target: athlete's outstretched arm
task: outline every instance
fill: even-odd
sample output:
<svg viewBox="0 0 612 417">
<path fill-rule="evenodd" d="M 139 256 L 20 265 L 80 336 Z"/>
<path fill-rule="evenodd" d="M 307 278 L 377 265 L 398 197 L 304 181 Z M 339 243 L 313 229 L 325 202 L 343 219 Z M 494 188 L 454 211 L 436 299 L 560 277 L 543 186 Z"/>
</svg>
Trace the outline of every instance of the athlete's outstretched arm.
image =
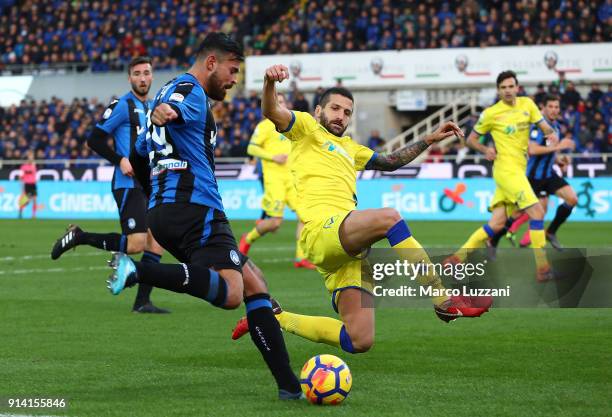
<svg viewBox="0 0 612 417">
<path fill-rule="evenodd" d="M 459 127 L 453 122 L 446 122 L 440 126 L 434 132 L 423 139 L 411 144 L 405 146 L 395 151 L 376 154 L 374 158 L 368 163 L 367 169 L 373 169 L 383 171 L 392 171 L 404 166 L 412 161 L 419 155 L 425 151 L 430 145 L 441 141 L 452 136 L 464 137 L 463 133 Z"/>
<path fill-rule="evenodd" d="M 275 84 L 289 78 L 289 72 L 287 67 L 283 65 L 275 65 L 268 68 L 265 74 L 262 98 L 262 111 L 264 116 L 273 122 L 278 131 L 286 131 L 292 121 L 292 115 L 290 111 L 279 104 L 277 100 L 277 94 Z"/>
</svg>

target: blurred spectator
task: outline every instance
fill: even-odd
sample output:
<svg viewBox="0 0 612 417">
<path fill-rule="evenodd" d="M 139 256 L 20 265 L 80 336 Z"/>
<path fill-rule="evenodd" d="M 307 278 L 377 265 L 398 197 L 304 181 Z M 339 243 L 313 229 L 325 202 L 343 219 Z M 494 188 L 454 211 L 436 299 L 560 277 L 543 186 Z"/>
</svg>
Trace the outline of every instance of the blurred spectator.
<svg viewBox="0 0 612 417">
<path fill-rule="evenodd" d="M 305 98 L 304 93 L 300 91 L 297 91 L 295 95 L 295 99 L 293 101 L 293 110 L 304 112 L 308 112 L 310 111 L 308 102 Z"/>
<path fill-rule="evenodd" d="M 545 89 L 543 83 L 539 83 L 537 87 L 537 91 L 534 95 L 534 99 L 535 103 L 539 106 L 543 105 L 544 101 L 544 100 L 548 94 Z"/>
<path fill-rule="evenodd" d="M 565 92 L 561 96 L 561 107 L 573 106 L 575 108 L 577 107 L 581 99 L 581 95 L 575 88 L 574 82 L 569 81 L 567 85 Z"/>
<path fill-rule="evenodd" d="M 367 144 L 368 147 L 373 150 L 377 152 L 381 152 L 383 147 L 385 143 L 385 140 L 380 136 L 380 132 L 377 130 L 372 130 L 369 138 Z"/>
</svg>

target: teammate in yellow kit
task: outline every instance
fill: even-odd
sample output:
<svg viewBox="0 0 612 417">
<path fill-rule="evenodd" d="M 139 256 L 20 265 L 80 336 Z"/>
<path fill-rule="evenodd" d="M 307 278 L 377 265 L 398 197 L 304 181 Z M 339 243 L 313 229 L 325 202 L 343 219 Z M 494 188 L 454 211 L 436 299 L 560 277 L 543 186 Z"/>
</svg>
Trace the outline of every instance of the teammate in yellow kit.
<svg viewBox="0 0 612 417">
<path fill-rule="evenodd" d="M 262 202 L 262 207 L 267 217 L 257 222 L 255 227 L 249 232 L 243 235 L 239 244 L 239 250 L 246 256 L 252 244 L 261 237 L 270 232 L 277 232 L 283 220 L 285 205 L 296 213 L 296 193 L 290 170 L 290 161 L 291 143 L 283 134 L 278 132 L 270 120 L 264 119 L 256 127 L 247 150 L 249 154 L 260 159 L 262 163 L 264 195 Z M 299 244 L 296 244 L 296 250 L 294 266 L 300 268 L 315 269 L 314 265 L 305 258 Z M 298 215 L 298 223 L 296 231 L 296 241 L 299 241 L 303 225 Z M 278 93 L 277 100 L 280 106 L 286 107 L 284 94 Z"/>
<path fill-rule="evenodd" d="M 408 226 L 397 211 L 391 208 L 356 210 L 356 172 L 367 168 L 388 171 L 404 166 L 434 143 L 449 137 L 463 134 L 455 123 L 447 122 L 425 138 L 393 152 L 378 154 L 343 135 L 353 114 L 353 97 L 349 91 L 340 87 L 330 88 L 321 95 L 320 103 L 315 110 L 317 120 L 307 113 L 287 110 L 277 103 L 275 84 L 288 78 L 288 69 L 280 64 L 266 69 L 262 104 L 264 115 L 274 123 L 277 129 L 293 142 L 292 153 L 294 178 L 299 199 L 299 212 L 305 224 L 300 241 L 307 257 L 315 264 L 325 280 L 325 284 L 332 296 L 332 304 L 342 320 L 325 317 L 307 316 L 283 311 L 276 304 L 275 313 L 283 329 L 313 341 L 329 344 L 352 353 L 365 352 L 372 346 L 374 339 L 374 309 L 367 307 L 372 305 L 372 294 L 361 280 L 361 254 L 377 241 L 386 238 L 394 249 L 406 249 L 411 262 L 430 262 L 428 256 L 412 235 Z M 476 301 L 462 296 L 454 297 L 441 296 L 433 298 L 435 312 L 445 322 L 461 317 L 476 317 L 487 311 L 492 300 L 477 300 L 486 304 L 476 305 Z M 439 277 L 432 273 L 419 278 L 420 283 L 438 290 L 444 289 Z M 232 337 L 239 337 L 249 327 L 245 320 L 240 321 Z"/>
<path fill-rule="evenodd" d="M 549 143 L 555 144 L 560 140 L 555 132 L 542 116 L 539 109 L 529 97 L 517 97 L 519 87 L 516 75 L 513 71 L 504 71 L 498 75 L 496 83 L 500 100 L 494 105 L 484 110 L 467 140 L 468 146 L 484 154 L 488 160 L 494 161 L 493 176 L 496 188 L 490 207 L 492 214 L 490 221 L 474 232 L 460 250 L 446 260 L 456 264 L 464 261 L 470 249 L 484 247 L 487 240 L 495 235 L 504 225 L 508 216 L 516 209 L 524 210 L 530 217 L 530 235 L 536 259 L 537 273 L 535 278 L 539 281 L 545 281 L 552 278 L 552 271 L 544 253 L 545 237 L 543 226 L 544 211 L 529 182 L 526 175 L 528 145 L 531 125 L 536 124 L 543 132 Z M 478 142 L 478 137 L 491 132 L 496 148 L 488 147 Z"/>
</svg>

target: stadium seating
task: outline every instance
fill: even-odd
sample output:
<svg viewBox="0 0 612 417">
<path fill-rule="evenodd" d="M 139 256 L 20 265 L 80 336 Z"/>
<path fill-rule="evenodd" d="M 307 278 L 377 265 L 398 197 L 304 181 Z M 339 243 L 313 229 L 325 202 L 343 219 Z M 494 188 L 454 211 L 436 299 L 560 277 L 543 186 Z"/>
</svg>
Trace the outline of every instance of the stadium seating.
<svg viewBox="0 0 612 417">
<path fill-rule="evenodd" d="M 64 103 L 61 99 L 54 98 L 49 101 L 22 101 L 19 105 L 6 108 L 0 107 L 0 159 L 23 159 L 27 149 L 35 149 L 37 159 L 85 159 L 96 158 L 84 144 L 94 122 L 99 119 L 106 105 L 95 100 L 75 99 L 70 103 Z M 577 105 L 566 103 L 562 106 L 563 135 L 569 134 L 577 142 L 577 152 L 593 153 L 612 152 L 612 134 L 610 121 L 612 116 L 612 84 L 603 91 L 598 84 L 593 84 L 587 97 L 577 96 Z M 255 92 L 246 97 L 239 92 L 231 101 L 216 104 L 213 108 L 218 127 L 216 157 L 246 157 L 246 147 L 256 124 L 261 120 L 260 99 Z M 541 94 L 549 91 L 558 92 L 558 86 L 553 84 L 546 88 L 542 86 L 532 94 L 537 103 L 541 98 Z M 436 149 L 437 155 L 454 154 L 460 150 L 456 147 Z M 561 94 L 562 101 L 567 100 L 567 94 Z M 378 142 L 371 141 L 374 147 Z"/>
<path fill-rule="evenodd" d="M 602 42 L 611 40 L 612 7 L 607 0 L 542 1 L 458 0 L 441 1 L 387 0 L 367 0 L 362 2 L 342 0 L 332 2 L 328 0 L 273 2 L 250 0 L 239 2 L 217 0 L 195 7 L 188 0 L 92 2 L 68 2 L 53 0 L 0 2 L 0 70 L 16 73 L 35 68 L 39 70 L 68 65 L 79 71 L 91 70 L 96 72 L 123 69 L 134 55 L 151 55 L 156 69 L 182 68 L 190 64 L 194 49 L 208 32 L 218 30 L 230 33 L 242 41 L 250 55 L 348 51 L 409 49 L 588 42 Z"/>
<path fill-rule="evenodd" d="M 0 107 L 0 159 L 25 159 L 27 149 L 35 149 L 36 159 L 98 159 L 84 144 L 96 121 L 100 119 L 106 105 L 95 100 L 75 99 L 70 103 L 66 103 L 59 99 L 54 98 L 49 101 L 39 101 L 23 100 L 20 104 L 6 108 Z M 213 108 L 218 125 L 217 148 L 217 156 L 246 157 L 246 147 L 256 124 L 261 120 L 260 101 L 256 94 L 246 97 L 239 94 L 232 101 L 225 103 L 217 103 Z"/>
</svg>

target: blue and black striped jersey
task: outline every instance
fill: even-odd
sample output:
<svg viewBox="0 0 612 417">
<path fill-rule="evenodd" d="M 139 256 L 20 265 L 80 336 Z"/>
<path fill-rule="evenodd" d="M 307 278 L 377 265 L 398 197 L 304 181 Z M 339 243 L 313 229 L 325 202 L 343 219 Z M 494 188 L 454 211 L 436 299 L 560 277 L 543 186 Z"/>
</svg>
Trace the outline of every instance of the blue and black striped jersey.
<svg viewBox="0 0 612 417">
<path fill-rule="evenodd" d="M 206 93 L 195 77 L 187 73 L 170 81 L 159 91 L 155 97 L 152 109 L 162 103 L 168 103 L 180 116 L 175 120 L 162 127 L 154 126 L 150 119 L 150 111 L 147 116 L 147 136 L 137 142 L 136 149 L 141 156 L 149 155 L 151 166 L 151 181 L 152 191 L 149 204 L 149 209 L 164 203 L 184 202 L 202 205 L 219 210 L 224 210 L 214 172 L 214 150 L 216 143 L 217 129 Z"/>
<path fill-rule="evenodd" d="M 113 137 L 115 144 L 115 152 L 120 155 L 129 159 L 130 153 L 134 146 L 138 138 L 144 139 L 146 132 L 146 115 L 148 111 L 148 103 L 141 102 L 131 91 L 118 99 L 113 99 L 103 114 L 102 119 L 95 125 Z M 114 172 L 112 183 L 112 189 L 133 188 L 142 188 L 137 180 L 123 174 L 118 166 L 116 166 Z"/>
<path fill-rule="evenodd" d="M 556 159 L 556 152 L 546 154 L 530 156 L 527 165 L 527 178 L 540 180 L 549 178 L 554 175 L 553 166 Z M 530 140 L 542 146 L 547 146 L 547 140 L 543 133 L 535 124 L 531 129 L 530 136 Z M 552 122 L 547 120 L 548 123 L 554 130 L 559 138 L 560 136 L 560 124 L 556 121 Z"/>
</svg>

